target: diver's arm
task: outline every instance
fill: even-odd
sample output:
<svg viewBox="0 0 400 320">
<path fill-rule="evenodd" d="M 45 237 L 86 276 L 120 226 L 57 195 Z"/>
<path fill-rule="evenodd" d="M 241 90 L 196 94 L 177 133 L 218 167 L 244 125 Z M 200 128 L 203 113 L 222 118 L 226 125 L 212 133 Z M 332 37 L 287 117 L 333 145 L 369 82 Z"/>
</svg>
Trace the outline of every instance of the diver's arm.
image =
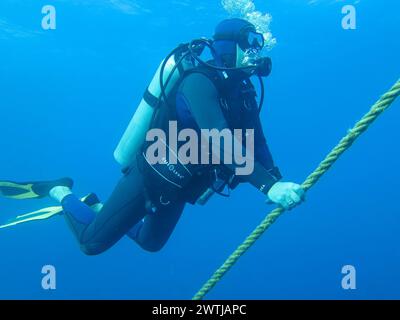
<svg viewBox="0 0 400 320">
<path fill-rule="evenodd" d="M 250 118 L 246 120 L 250 123 L 245 123 L 245 126 L 250 128 L 254 126 L 255 152 L 255 159 L 263 165 L 268 170 L 274 170 L 275 167 L 274 162 L 265 137 L 259 115 L 259 108 L 255 105 L 252 109 L 248 110 Z M 286 209 L 290 209 L 304 200 L 304 191 L 300 185 L 292 182 L 276 182 L 270 189 L 268 192 L 268 197 L 272 203 L 277 203 Z"/>
<path fill-rule="evenodd" d="M 184 101 L 190 110 L 198 126 L 202 129 L 216 129 L 221 130 L 229 128 L 224 117 L 219 104 L 219 96 L 214 84 L 206 75 L 199 73 L 194 73 L 187 76 L 183 81 L 178 92 L 179 100 Z M 258 161 L 254 161 L 254 169 L 252 173 L 248 175 L 241 175 L 241 179 L 248 182 L 267 195 L 272 186 L 282 178 L 277 168 L 266 168 Z M 233 171 L 240 166 L 234 164 L 223 164 Z M 221 144 L 221 154 L 226 154 Z M 236 143 L 242 144 L 241 141 Z"/>
<path fill-rule="evenodd" d="M 255 126 L 254 124 L 255 144 L 255 159 L 261 163 L 265 168 L 269 170 L 275 167 L 274 161 L 266 140 L 261 123 L 258 110 L 255 110 L 254 118 Z"/>
<path fill-rule="evenodd" d="M 290 209 L 300 203 L 304 200 L 305 193 L 300 185 L 292 182 L 276 182 L 270 189 L 268 192 L 268 197 L 272 203 L 280 204 L 284 209 Z M 258 108 L 255 110 L 253 110 L 253 117 L 255 132 L 255 157 L 267 170 L 275 167 L 273 159 L 268 147 L 267 143 L 260 120 Z"/>
</svg>

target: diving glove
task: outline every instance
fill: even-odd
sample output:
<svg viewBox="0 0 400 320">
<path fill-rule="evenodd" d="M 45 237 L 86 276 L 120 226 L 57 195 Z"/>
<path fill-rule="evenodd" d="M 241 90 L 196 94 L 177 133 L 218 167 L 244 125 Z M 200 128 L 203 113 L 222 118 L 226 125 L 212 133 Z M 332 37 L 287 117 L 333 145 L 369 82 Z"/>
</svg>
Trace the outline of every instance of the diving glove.
<svg viewBox="0 0 400 320">
<path fill-rule="evenodd" d="M 268 196 L 270 201 L 283 207 L 285 210 L 292 209 L 299 204 L 304 201 L 305 193 L 304 189 L 298 184 L 290 182 L 276 182 L 268 192 Z"/>
</svg>

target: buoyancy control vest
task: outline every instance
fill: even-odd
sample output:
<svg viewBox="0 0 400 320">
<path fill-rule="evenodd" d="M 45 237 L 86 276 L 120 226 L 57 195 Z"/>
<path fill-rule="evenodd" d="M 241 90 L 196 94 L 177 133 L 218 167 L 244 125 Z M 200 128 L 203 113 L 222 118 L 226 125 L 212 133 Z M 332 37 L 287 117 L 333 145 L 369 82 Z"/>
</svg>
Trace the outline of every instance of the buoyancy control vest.
<svg viewBox="0 0 400 320">
<path fill-rule="evenodd" d="M 178 200 L 194 204 L 204 195 L 217 192 L 221 194 L 224 188 L 233 189 L 238 185 L 240 181 L 231 170 L 222 165 L 182 164 L 179 160 L 176 148 L 170 152 L 170 144 L 167 138 L 164 142 L 167 152 L 166 157 L 156 164 L 151 164 L 146 157 L 147 148 L 155 141 L 143 143 L 138 159 L 139 167 L 143 174 L 148 197 L 153 207 L 165 206 Z M 200 66 L 184 72 L 183 76 L 176 82 L 169 94 L 166 102 L 162 102 L 155 112 L 149 129 L 160 129 L 168 135 L 170 121 L 177 121 L 176 107 L 176 97 L 179 86 L 189 74 L 200 73 L 212 81 L 219 94 L 219 105 L 230 129 L 248 129 L 249 121 L 244 120 L 258 117 L 258 105 L 256 99 L 257 94 L 254 86 L 249 78 L 239 80 L 224 77 L 220 72 Z M 202 94 L 201 87 L 198 94 Z"/>
</svg>

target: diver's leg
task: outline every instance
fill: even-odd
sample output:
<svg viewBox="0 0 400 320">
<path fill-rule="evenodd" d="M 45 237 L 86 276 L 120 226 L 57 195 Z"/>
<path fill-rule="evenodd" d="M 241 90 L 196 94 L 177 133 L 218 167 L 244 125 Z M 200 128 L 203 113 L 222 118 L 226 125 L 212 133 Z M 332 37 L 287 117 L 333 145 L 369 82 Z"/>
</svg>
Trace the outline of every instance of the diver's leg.
<svg viewBox="0 0 400 320">
<path fill-rule="evenodd" d="M 156 252 L 162 249 L 170 237 L 184 210 L 185 202 L 180 202 L 173 205 L 171 205 L 159 210 L 155 213 L 148 214 L 144 219 L 137 224 L 127 234 L 130 238 L 134 240 L 144 249 L 151 252 Z"/>
<path fill-rule="evenodd" d="M 77 197 L 71 194 L 66 196 L 62 201 L 63 207 L 67 221 L 79 242 L 81 247 L 82 251 L 89 255 L 95 255 L 103 252 L 115 244 L 121 238 L 136 224 L 146 215 L 143 179 L 137 168 L 133 167 L 122 178 L 109 199 L 97 215 L 87 206 L 80 201 Z"/>
</svg>

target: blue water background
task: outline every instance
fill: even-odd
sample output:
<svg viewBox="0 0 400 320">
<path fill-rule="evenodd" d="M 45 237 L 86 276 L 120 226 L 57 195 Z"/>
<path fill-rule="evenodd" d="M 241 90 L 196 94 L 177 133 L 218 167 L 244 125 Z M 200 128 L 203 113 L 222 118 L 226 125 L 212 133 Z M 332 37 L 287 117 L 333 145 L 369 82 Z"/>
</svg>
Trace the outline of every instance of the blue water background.
<svg viewBox="0 0 400 320">
<path fill-rule="evenodd" d="M 218 1 L 154 1 L 137 1 L 138 7 L 115 7 L 104 1 L 7 1 L 0 2 L 0 20 L 7 22 L 8 30 L 0 30 L 0 178 L 15 180 L 53 179 L 62 176 L 72 176 L 76 182 L 75 192 L 80 195 L 93 191 L 106 200 L 120 176 L 119 167 L 113 159 L 113 151 L 161 60 L 178 44 L 200 36 L 211 37 L 215 24 L 228 16 Z M 400 104 L 398 100 L 340 160 L 309 193 L 306 204 L 280 219 L 237 264 L 207 297 L 214 299 L 367 299 L 400 298 L 400 225 L 399 192 L 400 170 L 399 132 Z M 266 104 L 262 118 L 270 147 L 286 181 L 302 182 L 347 131 L 400 76 L 399 2 L 395 0 L 377 1 L 341 1 L 269 0 L 255 2 L 259 11 L 269 11 L 273 17 L 272 30 L 279 43 L 270 53 L 274 63 L 274 72 L 266 82 Z M 264 203 L 264 197 L 250 186 L 241 186 L 229 200 L 216 197 L 205 207 L 188 206 L 167 246 L 159 253 L 146 253 L 128 238 L 100 256 L 88 257 L 81 252 L 62 217 L 0 231 L 0 298 L 75 299 L 189 299 L 212 273 L 243 240 L 273 207 Z M 19 214 L 54 204 L 51 200 L 22 202 L 0 199 L 0 222 Z M 54 32 L 41 30 L 41 7 L 52 3 L 57 9 L 57 28 Z M 57 268 L 57 291 L 44 291 L 41 287 L 41 267 L 48 263 Z M 341 9 L 344 4 L 355 4 L 357 9 L 357 30 L 343 30 Z M 357 290 L 343 290 L 341 268 L 349 263 L 357 269 Z"/>
</svg>

